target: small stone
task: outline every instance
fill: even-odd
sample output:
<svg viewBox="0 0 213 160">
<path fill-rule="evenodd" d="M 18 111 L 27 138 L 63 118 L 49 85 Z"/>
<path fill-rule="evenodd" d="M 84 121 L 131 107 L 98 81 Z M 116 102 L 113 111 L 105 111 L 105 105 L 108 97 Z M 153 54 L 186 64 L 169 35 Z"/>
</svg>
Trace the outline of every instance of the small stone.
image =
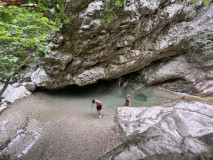
<svg viewBox="0 0 213 160">
<path fill-rule="evenodd" d="M 19 134 L 25 131 L 22 129 L 18 129 L 17 132 L 17 134 Z"/>
<path fill-rule="evenodd" d="M 2 125 L 7 125 L 9 121 L 7 120 L 6 120 L 2 122 Z"/>
</svg>

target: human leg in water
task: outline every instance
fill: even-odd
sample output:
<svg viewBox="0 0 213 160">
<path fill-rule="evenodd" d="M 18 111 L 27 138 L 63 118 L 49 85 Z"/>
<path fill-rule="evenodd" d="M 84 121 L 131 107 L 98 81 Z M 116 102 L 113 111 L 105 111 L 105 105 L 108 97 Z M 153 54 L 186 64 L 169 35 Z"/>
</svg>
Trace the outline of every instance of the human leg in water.
<svg viewBox="0 0 213 160">
<path fill-rule="evenodd" d="M 101 112 L 100 114 L 102 107 L 103 106 L 97 106 L 97 112 L 99 116 L 100 119 L 101 117 Z"/>
</svg>

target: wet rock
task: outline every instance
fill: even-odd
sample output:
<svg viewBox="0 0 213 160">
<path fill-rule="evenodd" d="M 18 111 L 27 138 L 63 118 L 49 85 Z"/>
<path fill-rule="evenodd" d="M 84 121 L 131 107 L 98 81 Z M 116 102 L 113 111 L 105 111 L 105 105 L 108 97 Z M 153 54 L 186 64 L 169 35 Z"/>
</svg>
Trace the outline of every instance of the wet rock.
<svg viewBox="0 0 213 160">
<path fill-rule="evenodd" d="M 52 49 L 48 50 L 48 55 L 42 60 L 40 69 L 38 69 L 32 77 L 32 81 L 39 87 L 54 88 L 61 88 L 72 84 L 83 85 L 94 83 L 101 79 L 111 79 L 118 78 L 132 72 L 138 71 L 149 65 L 156 60 L 175 55 L 182 54 L 181 47 L 186 40 L 201 33 L 207 32 L 211 35 L 213 32 L 213 12 L 212 14 L 213 4 L 203 5 L 201 1 L 195 3 L 189 0 L 181 1 L 167 1 L 159 0 L 150 1 L 142 0 L 144 1 L 133 0 L 127 1 L 127 6 L 122 10 L 118 11 L 118 16 L 109 24 L 105 24 L 101 23 L 100 13 L 102 9 L 103 1 L 90 0 L 75 2 L 71 0 L 66 2 L 66 10 L 69 16 L 70 23 L 64 26 L 61 31 L 53 35 L 51 39 L 51 43 Z M 188 74 L 187 79 L 194 80 Z M 189 67 L 181 65 L 185 70 Z M 70 74 L 70 78 L 67 79 L 67 74 Z"/>
<path fill-rule="evenodd" d="M 117 113 L 117 121 L 123 135 L 124 143 L 118 147 L 106 154 L 99 159 L 114 159 L 118 160 L 137 159 L 155 159 L 157 160 L 163 157 L 166 159 L 178 159 L 178 157 L 181 159 L 186 160 L 194 158 L 203 153 L 206 154 L 213 152 L 213 145 L 212 141 L 206 141 L 205 137 L 209 137 L 210 140 L 213 136 L 213 106 L 211 105 L 199 102 L 171 102 L 165 104 L 161 106 L 145 107 L 138 108 L 126 107 L 122 107 L 118 108 Z"/>
</svg>

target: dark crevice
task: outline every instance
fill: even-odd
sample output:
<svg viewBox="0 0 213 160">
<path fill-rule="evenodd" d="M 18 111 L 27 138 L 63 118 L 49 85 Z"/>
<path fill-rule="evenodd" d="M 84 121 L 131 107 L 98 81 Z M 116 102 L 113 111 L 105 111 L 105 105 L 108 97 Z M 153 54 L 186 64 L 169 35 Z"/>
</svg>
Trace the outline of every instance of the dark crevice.
<svg viewBox="0 0 213 160">
<path fill-rule="evenodd" d="M 38 91 L 41 91 L 46 93 L 50 95 L 64 96 L 71 95 L 74 97 L 82 96 L 93 95 L 93 93 L 101 93 L 99 94 L 106 93 L 111 93 L 112 89 L 113 91 L 113 86 L 117 85 L 117 79 L 113 79 L 111 80 L 98 80 L 96 83 L 90 84 L 83 86 L 74 85 L 68 86 L 64 88 L 60 89 L 51 90 L 44 88 L 39 88 Z"/>
</svg>

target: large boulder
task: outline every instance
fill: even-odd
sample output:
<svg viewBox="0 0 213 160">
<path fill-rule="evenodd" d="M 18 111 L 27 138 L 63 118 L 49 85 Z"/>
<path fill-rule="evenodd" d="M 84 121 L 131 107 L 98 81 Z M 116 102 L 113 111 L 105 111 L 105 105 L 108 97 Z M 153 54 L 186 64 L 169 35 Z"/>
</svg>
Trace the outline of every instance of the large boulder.
<svg viewBox="0 0 213 160">
<path fill-rule="evenodd" d="M 50 44 L 51 48 L 48 52 L 48 55 L 42 60 L 41 67 L 31 77 L 33 82 L 38 86 L 54 89 L 63 87 L 74 84 L 80 85 L 80 86 L 96 82 L 101 79 L 114 79 L 126 74 L 140 70 L 147 66 L 152 62 L 163 58 L 183 53 L 181 49 L 182 44 L 190 38 L 199 34 L 206 33 L 211 35 L 213 32 L 213 4 L 205 5 L 201 2 L 193 2 L 189 0 L 180 1 L 176 0 L 164 1 L 166 0 L 154 0 L 150 1 L 146 0 L 128 0 L 125 8 L 118 11 L 117 15 L 110 24 L 102 24 L 100 14 L 104 0 L 90 0 L 75 2 L 71 0 L 66 2 L 66 11 L 69 15 L 70 23 L 66 25 L 56 34 L 52 35 Z"/>
<path fill-rule="evenodd" d="M 129 160 L 144 159 L 154 159 L 158 160 L 163 159 L 177 159 L 188 160 L 202 155 L 208 157 L 212 157 L 209 153 L 213 153 L 213 105 L 211 105 L 199 102 L 170 102 L 165 104 L 161 106 L 145 107 L 138 108 L 128 107 L 122 107 L 118 108 L 116 118 L 120 129 L 123 135 L 124 143 L 118 147 L 101 157 L 100 159 Z"/>
</svg>

